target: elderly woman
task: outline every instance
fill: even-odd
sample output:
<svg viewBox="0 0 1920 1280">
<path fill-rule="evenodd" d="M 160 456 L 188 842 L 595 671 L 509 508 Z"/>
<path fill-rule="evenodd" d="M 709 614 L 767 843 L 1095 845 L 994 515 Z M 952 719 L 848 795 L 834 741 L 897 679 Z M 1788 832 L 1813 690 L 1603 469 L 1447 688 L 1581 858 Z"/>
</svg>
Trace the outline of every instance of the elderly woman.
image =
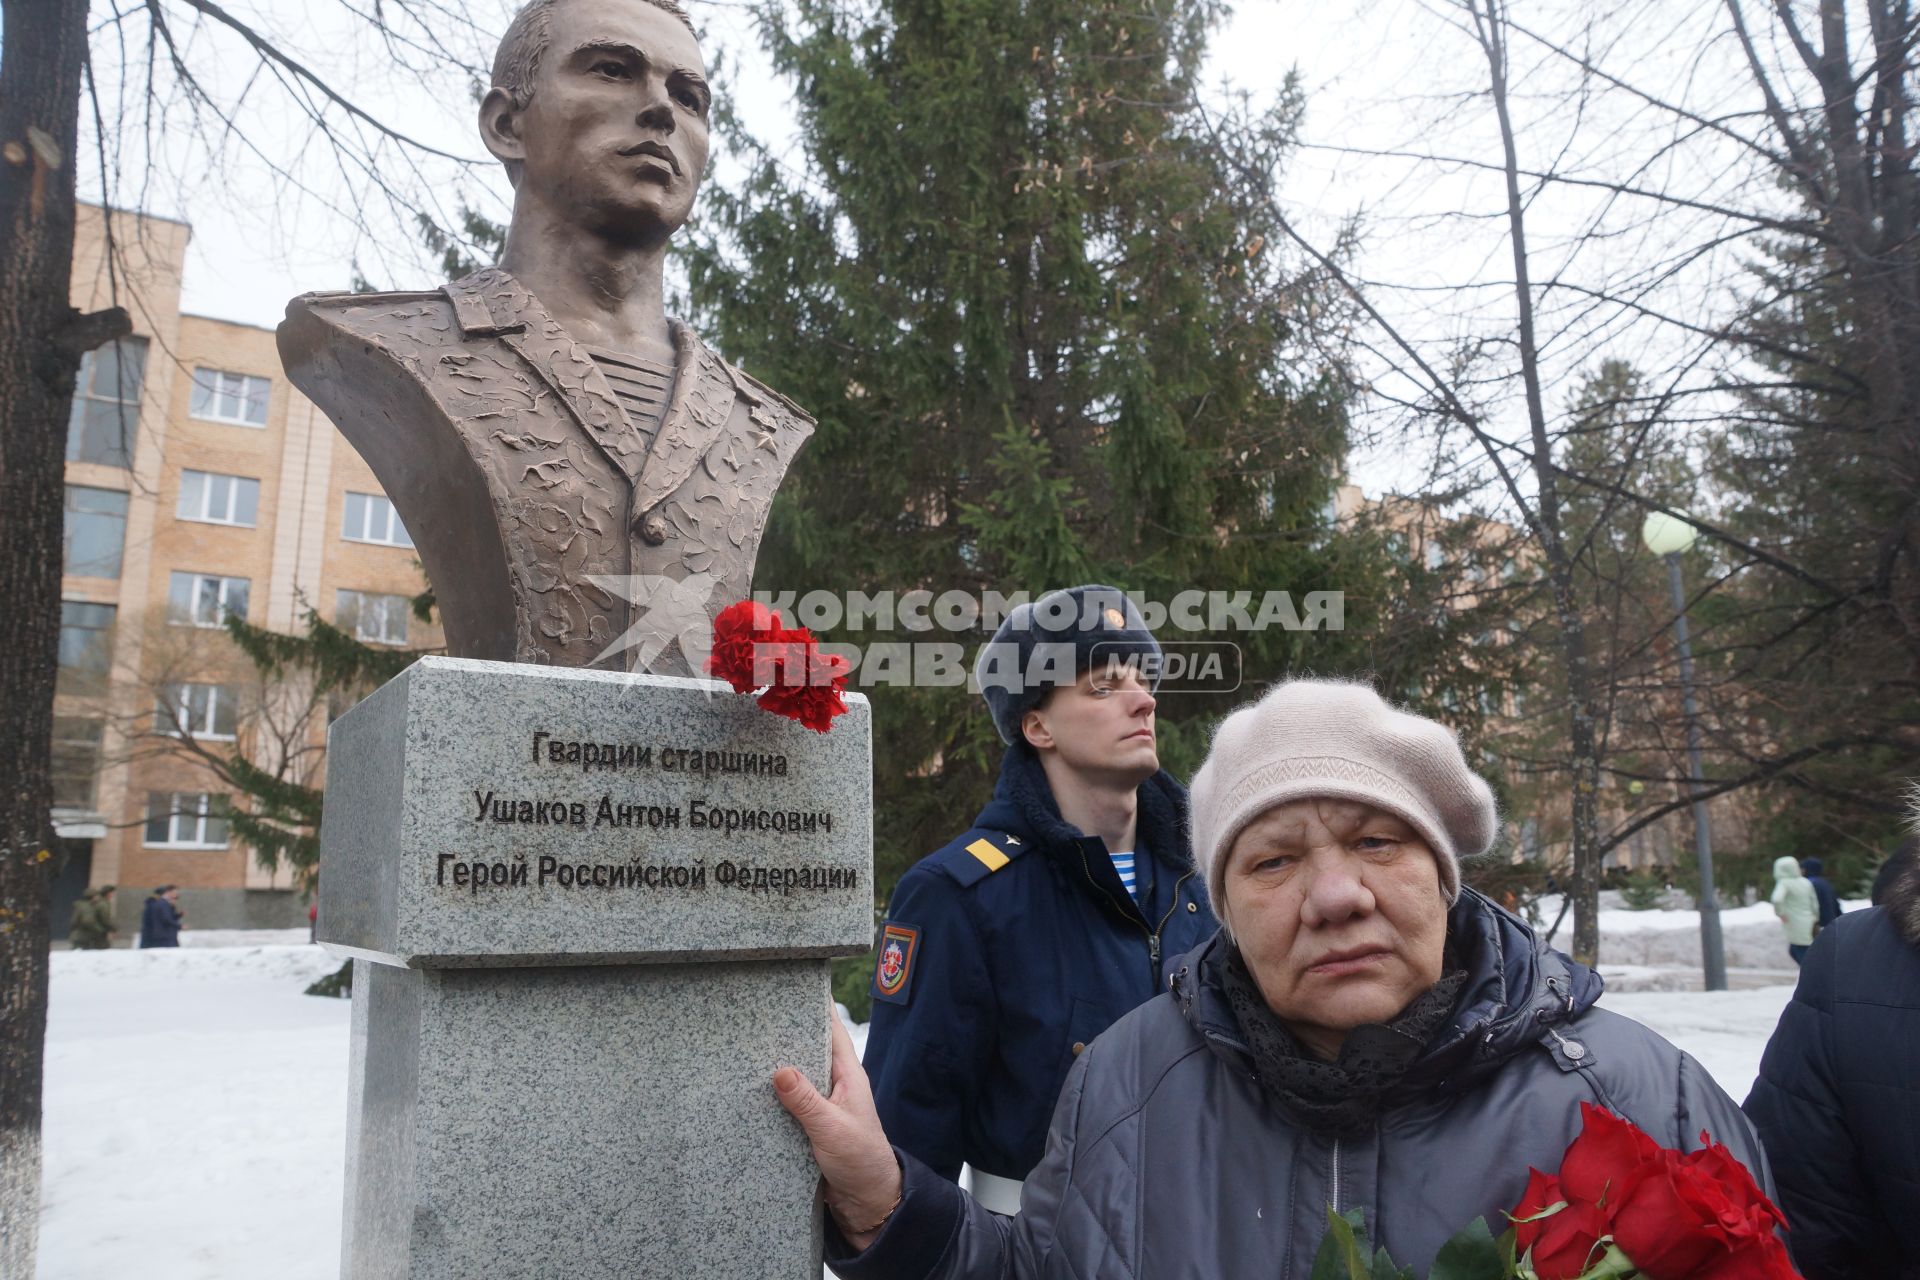
<svg viewBox="0 0 1920 1280">
<path fill-rule="evenodd" d="M 1595 974 L 1549 949 L 1525 924 L 1459 883 L 1459 858 L 1486 851 L 1496 834 L 1496 803 L 1446 727 L 1393 709 L 1363 685 L 1296 679 L 1226 719 L 1192 788 L 1193 849 L 1223 928 L 1179 965 L 1170 992 L 1122 1019 L 1081 1054 L 1057 1104 L 1046 1158 L 1026 1183 L 1018 1218 L 996 1217 L 885 1142 L 846 1034 L 836 1029 L 833 1095 L 824 1099 L 790 1067 L 774 1077 L 780 1099 L 805 1127 L 827 1183 L 829 1262 L 846 1278 L 1304 1277 L 1326 1229 L 1327 1210 L 1363 1210 L 1376 1243 L 1424 1275 L 1445 1239 L 1481 1215 L 1498 1230 L 1526 1188 L 1529 1165 L 1552 1171 L 1581 1126 L 1579 1102 L 1605 1105 L 1670 1147 L 1695 1149 L 1705 1129 L 1771 1189 L 1762 1155 L 1741 1112 L 1697 1063 L 1645 1027 L 1593 1007 L 1602 987 Z"/>
</svg>

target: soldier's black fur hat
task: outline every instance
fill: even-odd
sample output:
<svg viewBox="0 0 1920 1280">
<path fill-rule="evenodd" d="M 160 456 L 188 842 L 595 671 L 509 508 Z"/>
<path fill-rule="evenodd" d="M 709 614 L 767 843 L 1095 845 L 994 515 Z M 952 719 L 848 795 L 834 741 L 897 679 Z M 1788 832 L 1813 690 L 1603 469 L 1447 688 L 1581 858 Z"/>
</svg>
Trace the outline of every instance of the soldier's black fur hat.
<svg viewBox="0 0 1920 1280">
<path fill-rule="evenodd" d="M 1097 662 L 1132 660 L 1150 689 L 1158 689 L 1162 648 L 1146 626 L 1138 607 L 1118 588 L 1094 583 L 1052 592 L 1013 609 L 980 652 L 973 675 L 1003 742 L 1012 743 L 1021 737 L 1021 720 L 1053 688 L 1069 685 Z"/>
</svg>

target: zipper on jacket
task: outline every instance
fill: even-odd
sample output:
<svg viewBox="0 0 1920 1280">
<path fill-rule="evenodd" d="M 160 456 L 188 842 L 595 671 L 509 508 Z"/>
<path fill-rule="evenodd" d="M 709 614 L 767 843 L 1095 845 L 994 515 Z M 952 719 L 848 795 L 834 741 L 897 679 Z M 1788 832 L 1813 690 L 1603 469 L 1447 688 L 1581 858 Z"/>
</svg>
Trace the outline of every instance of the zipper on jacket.
<svg viewBox="0 0 1920 1280">
<path fill-rule="evenodd" d="M 1194 872 L 1190 870 L 1177 880 L 1169 909 L 1161 918 L 1158 925 L 1149 935 L 1149 949 L 1152 984 L 1157 993 L 1160 985 L 1160 968 L 1163 949 L 1162 944 L 1162 933 L 1179 906 L 1181 889 Z"/>
<path fill-rule="evenodd" d="M 1331 1208 L 1336 1215 L 1341 1213 L 1340 1180 L 1340 1160 L 1341 1144 L 1337 1136 L 1333 1141 L 1331 1164 Z"/>
<path fill-rule="evenodd" d="M 1182 875 L 1176 883 L 1171 906 L 1161 919 L 1157 928 L 1149 929 L 1140 916 L 1137 902 L 1133 903 L 1134 910 L 1131 914 L 1117 902 L 1093 876 L 1084 844 L 1080 848 L 1084 873 L 1088 881 L 1121 916 L 1144 933 L 1148 941 L 1150 965 L 1150 986 L 1157 994 L 1160 984 L 1160 962 L 1162 951 L 1161 934 L 1179 906 L 1181 888 L 1195 873 L 1192 869 Z"/>
</svg>

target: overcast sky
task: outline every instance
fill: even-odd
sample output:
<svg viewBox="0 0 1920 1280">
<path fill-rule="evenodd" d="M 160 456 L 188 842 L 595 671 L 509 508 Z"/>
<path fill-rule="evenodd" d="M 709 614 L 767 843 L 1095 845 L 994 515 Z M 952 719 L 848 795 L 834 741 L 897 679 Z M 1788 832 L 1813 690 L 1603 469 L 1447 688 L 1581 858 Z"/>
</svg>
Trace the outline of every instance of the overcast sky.
<svg viewBox="0 0 1920 1280">
<path fill-rule="evenodd" d="M 1266 98 L 1298 67 L 1306 87 L 1306 135 L 1281 184 L 1285 211 L 1314 242 L 1327 245 L 1341 220 L 1358 213 L 1365 233 L 1357 265 L 1383 312 L 1438 360 L 1464 344 L 1508 341 L 1513 305 L 1498 174 L 1377 153 L 1406 152 L 1498 159 L 1498 141 L 1483 100 L 1487 66 L 1447 0 L 1246 0 L 1214 40 L 1208 80 Z M 108 162 L 124 172 L 116 199 L 193 223 L 182 307 L 189 312 L 271 327 L 297 292 L 347 287 L 355 267 L 378 287 L 432 287 L 440 277 L 411 234 L 290 108 L 281 89 L 228 34 L 203 26 L 178 28 L 189 59 L 222 106 L 244 101 L 249 130 L 239 139 L 203 110 L 193 146 L 177 100 L 157 143 L 158 165 L 143 166 L 135 130 L 111 132 Z M 456 157 L 481 157 L 467 77 L 455 66 L 485 64 L 512 8 L 508 0 L 450 6 L 466 23 L 377 42 L 351 14 L 358 1 L 234 0 L 230 9 L 280 42 L 384 122 Z M 1672 125 L 1601 96 L 1569 97 L 1566 62 L 1517 46 L 1514 97 L 1528 163 L 1593 173 L 1630 172 L 1649 182 L 1723 188 L 1712 151 L 1668 135 Z M 1521 16 L 1538 31 L 1607 31 L 1592 56 L 1691 100 L 1727 79 L 1709 35 L 1714 6 L 1641 0 L 1531 0 Z M 1659 261 L 1678 220 L 1649 220 L 1574 187 L 1536 196 L 1531 213 L 1541 280 L 1558 273 L 1604 275 L 1621 262 Z M 788 92 L 763 60 L 746 5 L 729 0 L 692 0 L 709 51 L 731 64 L 722 77 L 755 135 L 792 151 Z M 1552 392 L 1564 402 L 1575 375 L 1597 353 L 1670 360 L 1672 337 L 1614 317 L 1580 315 L 1552 331 Z M 410 182 L 431 192 L 447 222 L 461 199 L 504 221 L 508 188 L 496 167 L 426 159 Z M 1420 488 L 1429 458 L 1391 438 L 1360 446 L 1351 469 L 1371 490 Z M 1740 260 L 1723 253 L 1687 265 L 1658 287 L 1709 309 Z M 1376 333 L 1367 374 L 1383 392 L 1375 407 L 1412 394 Z M 107 118 L 137 119 L 114 80 L 103 37 L 95 37 Z M 1518 431 L 1511 378 L 1486 382 L 1489 414 Z M 1597 250 L 1579 234 L 1606 218 L 1607 239 Z M 83 168 L 82 191 L 98 196 L 98 165 Z M 725 182 L 728 161 L 717 154 L 710 175 Z M 1373 412 L 1368 424 L 1391 423 L 1393 413 Z"/>
<path fill-rule="evenodd" d="M 407 263 L 380 260 L 380 247 L 358 240 L 348 218 L 283 190 L 263 202 L 269 183 L 257 180 L 258 156 L 232 155 L 226 172 L 252 190 L 234 191 L 207 173 L 176 173 L 143 189 L 150 210 L 187 220 L 195 227 L 182 306 L 189 312 L 258 325 L 277 324 L 287 297 L 309 289 L 345 288 L 356 255 L 377 283 L 406 288 L 430 282 L 423 262 L 417 279 L 377 278 L 383 266 L 398 276 Z M 1418 14 L 1418 6 L 1378 3 L 1333 6 L 1285 0 L 1255 0 L 1240 7 L 1215 42 L 1209 78 L 1260 94 L 1272 94 L 1296 65 L 1309 83 L 1310 129 L 1333 138 L 1348 136 L 1341 125 L 1372 116 L 1405 85 L 1415 47 L 1394 37 L 1395 18 Z M 307 56 L 335 82 L 362 87 L 360 99 L 376 117 L 451 152 L 476 157 L 483 154 L 474 131 L 473 109 L 452 76 L 425 94 L 378 66 L 382 51 L 360 30 L 298 0 L 230 7 Z M 707 37 L 734 64 L 726 82 L 756 136 L 779 143 L 791 141 L 788 88 L 768 69 L 744 6 L 692 0 L 691 6 Z M 1330 167 L 1304 157 L 1287 185 L 1287 196 L 1304 210 L 1338 216 L 1358 206 L 1362 192 L 1329 184 Z M 504 215 L 507 190 L 504 179 L 483 170 L 462 184 L 489 214 Z M 511 7 L 496 0 L 469 5 L 477 27 L 498 29 Z M 89 194 L 98 194 L 97 169 L 82 178 Z M 288 130 L 289 151 L 312 156 Z M 252 104 L 271 102 L 271 95 L 255 90 Z M 287 20 L 290 7 L 307 11 L 301 19 Z"/>
</svg>

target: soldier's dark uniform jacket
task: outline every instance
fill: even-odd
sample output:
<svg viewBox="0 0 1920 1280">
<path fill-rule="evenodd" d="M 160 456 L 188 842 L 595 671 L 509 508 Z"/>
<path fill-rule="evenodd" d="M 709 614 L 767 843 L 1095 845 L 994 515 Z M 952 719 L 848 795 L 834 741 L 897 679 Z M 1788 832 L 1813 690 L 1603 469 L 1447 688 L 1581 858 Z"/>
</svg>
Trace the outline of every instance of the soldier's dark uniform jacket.
<svg viewBox="0 0 1920 1280">
<path fill-rule="evenodd" d="M 880 1118 L 890 1140 L 951 1180 L 964 1164 L 1001 1177 L 1022 1180 L 1041 1160 L 1052 1110 L 1075 1055 L 1117 1019 L 1167 988 L 1171 962 L 1213 934 L 1216 924 L 1189 852 L 1186 790 L 1162 769 L 1139 788 L 1136 902 L 1123 885 L 1102 839 L 1085 835 L 1062 819 L 1038 759 L 1027 743 L 1009 746 L 993 799 L 966 833 L 910 868 L 893 893 L 878 941 L 872 1020 L 864 1059 Z"/>
</svg>

